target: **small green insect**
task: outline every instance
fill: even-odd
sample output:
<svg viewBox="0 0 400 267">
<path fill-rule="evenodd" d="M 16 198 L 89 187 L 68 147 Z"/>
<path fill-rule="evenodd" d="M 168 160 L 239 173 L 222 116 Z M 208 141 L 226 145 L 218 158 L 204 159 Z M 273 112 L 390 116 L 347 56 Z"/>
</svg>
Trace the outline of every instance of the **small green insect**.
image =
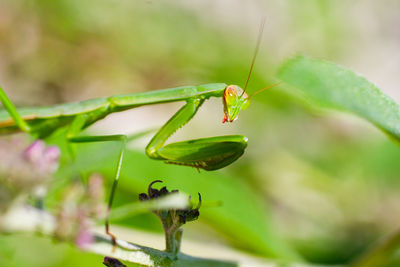
<svg viewBox="0 0 400 267">
<path fill-rule="evenodd" d="M 249 80 L 260 43 L 263 24 L 262 24 L 251 66 L 244 90 L 236 85 L 227 85 L 223 83 L 217 83 L 194 86 L 189 86 L 125 95 L 117 95 L 105 98 L 100 98 L 74 103 L 62 104 L 48 107 L 22 108 L 18 110 L 0 87 L 0 100 L 4 106 L 5 110 L 0 110 L 0 134 L 8 134 L 23 131 L 28 133 L 37 138 L 45 138 L 61 127 L 67 127 L 66 138 L 68 142 L 77 143 L 116 141 L 121 142 L 121 147 L 118 160 L 118 164 L 108 204 L 109 210 L 111 208 L 120 173 L 127 137 L 121 134 L 97 136 L 80 136 L 81 131 L 110 114 L 148 105 L 179 101 L 186 101 L 185 105 L 168 120 L 154 136 L 146 147 L 146 153 L 150 158 L 164 161 L 170 164 L 189 166 L 209 171 L 223 168 L 236 160 L 243 154 L 247 144 L 247 137 L 240 135 L 230 135 L 189 140 L 165 145 L 170 136 L 192 119 L 204 101 L 212 97 L 221 97 L 223 102 L 223 109 L 224 113 L 223 122 L 232 122 L 236 120 L 240 111 L 245 109 L 249 106 L 250 98 L 245 91 Z M 107 218 L 106 223 L 106 233 L 111 235 Z M 269 86 L 253 94 L 258 93 L 270 87 Z"/>
</svg>

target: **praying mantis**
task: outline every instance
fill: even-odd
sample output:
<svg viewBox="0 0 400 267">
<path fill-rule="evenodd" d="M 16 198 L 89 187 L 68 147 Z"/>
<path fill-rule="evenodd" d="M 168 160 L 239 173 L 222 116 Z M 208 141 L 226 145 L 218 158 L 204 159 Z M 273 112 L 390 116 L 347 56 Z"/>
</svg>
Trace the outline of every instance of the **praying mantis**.
<svg viewBox="0 0 400 267">
<path fill-rule="evenodd" d="M 184 106 L 175 113 L 156 133 L 146 147 L 145 151 L 150 158 L 163 161 L 167 163 L 194 167 L 198 169 L 203 169 L 208 171 L 220 169 L 232 163 L 242 155 L 247 145 L 247 137 L 240 135 L 230 135 L 197 139 L 165 144 L 171 135 L 191 120 L 204 102 L 211 97 L 222 97 L 224 115 L 223 122 L 233 122 L 238 118 L 238 114 L 249 106 L 251 96 L 245 93 L 259 47 L 263 25 L 262 24 L 255 51 L 244 90 L 236 85 L 228 85 L 224 83 L 217 83 L 194 86 L 188 86 L 124 95 L 115 95 L 110 97 L 93 99 L 75 103 L 68 103 L 47 107 L 25 108 L 17 109 L 8 97 L 4 90 L 0 87 L 0 99 L 5 109 L 0 111 L 0 134 L 9 134 L 22 131 L 30 134 L 36 138 L 45 138 L 60 128 L 65 127 L 67 142 L 74 143 L 107 142 L 112 141 L 120 142 L 121 146 L 119 153 L 116 171 L 108 203 L 108 212 L 111 209 L 120 174 L 126 144 L 127 136 L 119 134 L 111 135 L 85 136 L 79 135 L 83 130 L 112 113 L 119 112 L 143 106 L 170 102 L 185 101 Z M 107 234 L 116 240 L 109 230 L 108 215 L 105 224 Z M 254 93 L 254 95 L 275 85 L 275 83 Z"/>
</svg>

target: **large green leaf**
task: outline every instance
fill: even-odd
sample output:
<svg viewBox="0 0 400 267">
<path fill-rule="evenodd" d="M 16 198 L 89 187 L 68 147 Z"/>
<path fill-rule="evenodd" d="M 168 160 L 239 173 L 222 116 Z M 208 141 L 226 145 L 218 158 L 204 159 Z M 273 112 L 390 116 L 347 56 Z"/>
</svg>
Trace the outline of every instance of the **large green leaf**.
<svg viewBox="0 0 400 267">
<path fill-rule="evenodd" d="M 332 108 L 353 113 L 368 120 L 382 130 L 399 143 L 400 139 L 400 107 L 396 102 L 386 95 L 377 87 L 362 77 L 349 70 L 329 62 L 313 59 L 303 56 L 298 56 L 285 63 L 278 72 L 278 77 L 284 82 L 290 85 L 295 92 L 317 106 L 328 108 Z"/>
</svg>

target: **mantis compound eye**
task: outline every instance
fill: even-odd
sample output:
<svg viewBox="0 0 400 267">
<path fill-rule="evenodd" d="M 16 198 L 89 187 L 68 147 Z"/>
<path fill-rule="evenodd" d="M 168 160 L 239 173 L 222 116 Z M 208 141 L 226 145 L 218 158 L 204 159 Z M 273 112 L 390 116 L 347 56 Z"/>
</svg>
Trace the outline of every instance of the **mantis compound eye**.
<svg viewBox="0 0 400 267">
<path fill-rule="evenodd" d="M 227 103 L 232 103 L 237 100 L 238 97 L 236 88 L 235 87 L 237 86 L 231 85 L 229 87 L 228 85 L 224 91 L 224 98 Z"/>
</svg>

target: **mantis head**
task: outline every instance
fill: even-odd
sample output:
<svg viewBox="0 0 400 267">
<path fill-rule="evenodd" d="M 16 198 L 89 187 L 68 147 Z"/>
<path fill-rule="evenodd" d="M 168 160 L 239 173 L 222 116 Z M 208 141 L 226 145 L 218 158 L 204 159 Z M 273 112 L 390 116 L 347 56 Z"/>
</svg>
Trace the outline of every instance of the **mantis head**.
<svg viewBox="0 0 400 267">
<path fill-rule="evenodd" d="M 256 46 L 253 57 L 250 67 L 249 73 L 243 91 L 243 89 L 236 85 L 230 85 L 226 87 L 223 93 L 224 117 L 222 122 L 232 122 L 236 120 L 240 111 L 245 109 L 249 106 L 251 97 L 267 89 L 275 86 L 280 83 L 277 83 L 270 85 L 254 93 L 249 96 L 246 92 L 247 86 L 249 82 L 255 61 L 259 48 L 261 42 L 262 34 L 265 22 L 265 17 L 261 22 L 259 33 Z"/>
<path fill-rule="evenodd" d="M 225 88 L 225 89 L 223 93 L 224 117 L 222 123 L 228 122 L 232 122 L 236 120 L 240 111 L 245 109 L 249 106 L 250 102 L 248 95 L 238 86 L 234 85 L 230 85 Z"/>
<path fill-rule="evenodd" d="M 223 94 L 224 114 L 223 123 L 228 122 L 232 122 L 236 120 L 240 111 L 245 109 L 249 107 L 251 97 L 267 89 L 271 88 L 280 84 L 280 82 L 273 84 L 269 85 L 251 94 L 250 96 L 243 90 L 238 86 L 234 85 L 230 85 L 226 87 Z"/>
<path fill-rule="evenodd" d="M 261 22 L 257 41 L 256 46 L 250 68 L 246 83 L 243 91 L 239 86 L 235 85 L 230 85 L 226 87 L 223 93 L 224 114 L 223 123 L 228 122 L 232 122 L 236 120 L 240 111 L 245 109 L 249 106 L 250 102 L 250 97 L 246 93 L 247 86 L 250 78 L 257 55 L 259 48 L 262 36 L 262 34 L 265 22 L 265 17 Z"/>
</svg>

